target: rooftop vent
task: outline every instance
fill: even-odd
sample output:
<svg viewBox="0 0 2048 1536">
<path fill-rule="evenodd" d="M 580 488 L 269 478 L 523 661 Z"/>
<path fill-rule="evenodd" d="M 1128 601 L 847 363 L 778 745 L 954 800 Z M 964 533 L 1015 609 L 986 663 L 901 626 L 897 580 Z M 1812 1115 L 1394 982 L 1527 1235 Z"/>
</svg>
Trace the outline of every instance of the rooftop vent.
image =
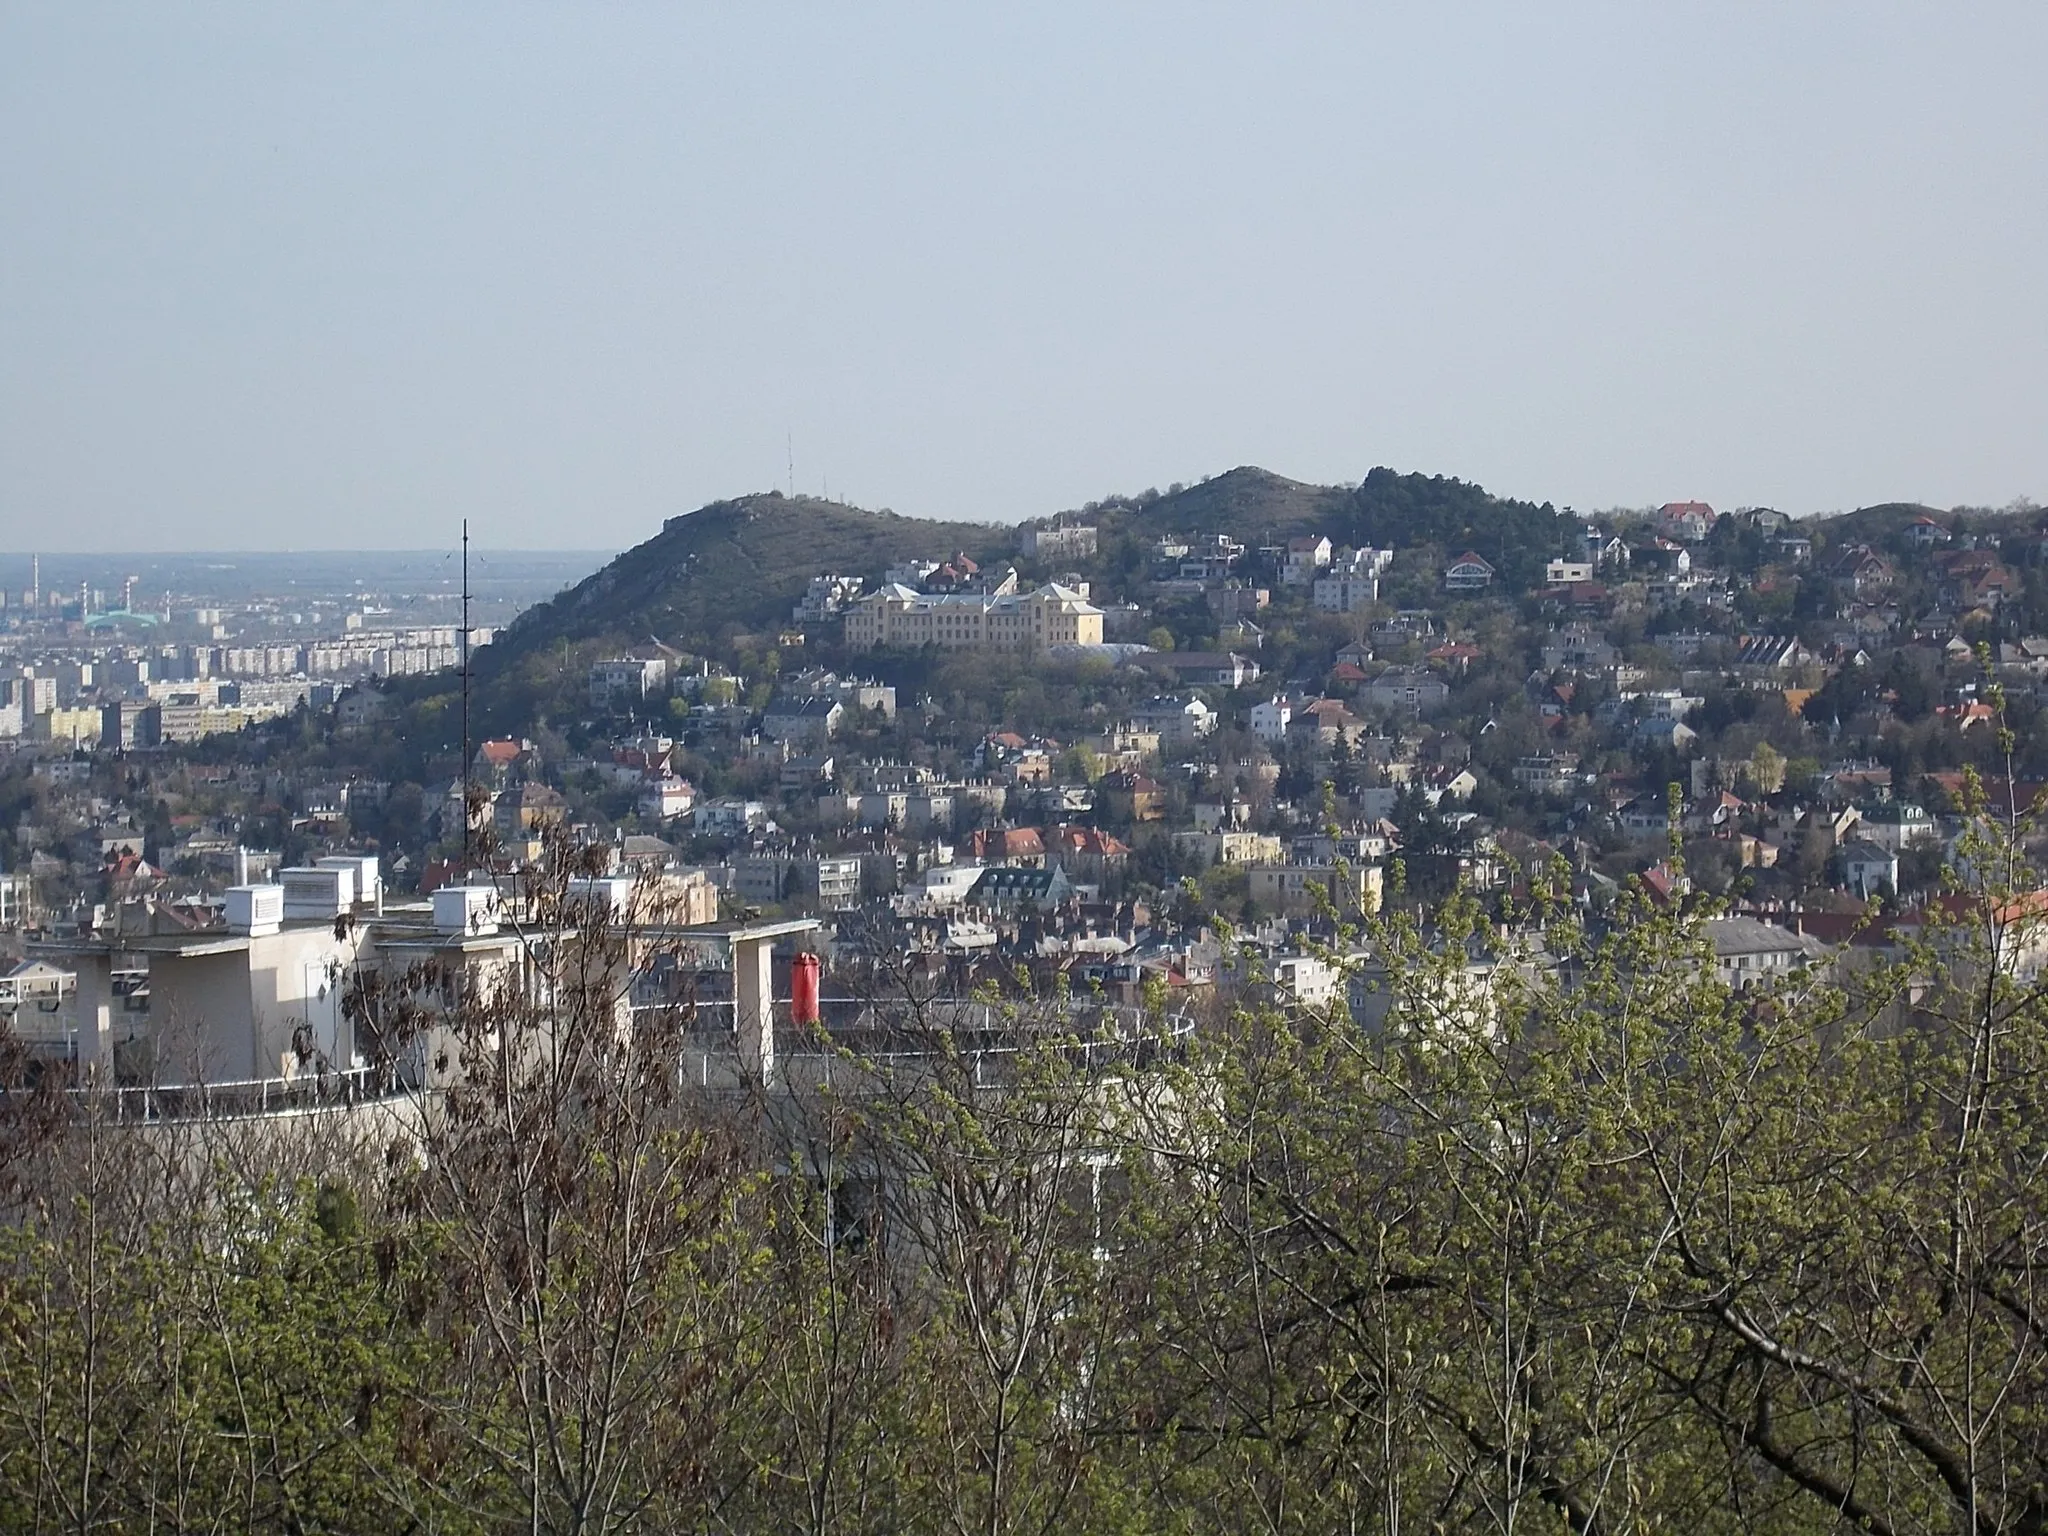
<svg viewBox="0 0 2048 1536">
<path fill-rule="evenodd" d="M 377 855 L 345 854 L 324 856 L 315 861 L 316 867 L 322 869 L 347 869 L 353 877 L 355 903 L 376 908 L 382 897 L 380 864 Z"/>
<path fill-rule="evenodd" d="M 628 917 L 635 883 L 630 877 L 613 876 L 609 877 L 578 877 L 570 879 L 565 896 L 565 917 L 572 921 L 622 921 Z"/>
<path fill-rule="evenodd" d="M 479 936 L 495 934 L 498 928 L 498 899 L 496 890 L 487 886 L 450 886 L 437 889 L 432 896 L 435 927 L 446 935 Z"/>
<path fill-rule="evenodd" d="M 253 937 L 274 934 L 279 931 L 285 914 L 285 890 L 280 884 L 252 884 L 232 887 L 226 892 L 226 914 L 229 931 Z"/>
<path fill-rule="evenodd" d="M 281 870 L 279 880 L 283 895 L 283 917 L 288 920 L 330 920 L 353 910 L 355 898 L 354 871 L 348 867 L 306 866 Z"/>
</svg>

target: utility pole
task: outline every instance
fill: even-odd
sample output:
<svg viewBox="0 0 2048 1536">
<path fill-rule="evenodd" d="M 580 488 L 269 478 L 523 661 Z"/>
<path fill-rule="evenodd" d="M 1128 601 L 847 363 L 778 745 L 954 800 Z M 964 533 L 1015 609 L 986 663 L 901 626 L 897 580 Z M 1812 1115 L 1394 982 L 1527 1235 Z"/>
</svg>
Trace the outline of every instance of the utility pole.
<svg viewBox="0 0 2048 1536">
<path fill-rule="evenodd" d="M 468 519 L 462 520 L 461 575 L 461 623 L 459 639 L 461 760 L 459 774 L 462 825 L 463 879 L 468 880 L 472 849 L 471 808 L 469 799 L 471 754 L 470 747 L 470 608 Z"/>
</svg>

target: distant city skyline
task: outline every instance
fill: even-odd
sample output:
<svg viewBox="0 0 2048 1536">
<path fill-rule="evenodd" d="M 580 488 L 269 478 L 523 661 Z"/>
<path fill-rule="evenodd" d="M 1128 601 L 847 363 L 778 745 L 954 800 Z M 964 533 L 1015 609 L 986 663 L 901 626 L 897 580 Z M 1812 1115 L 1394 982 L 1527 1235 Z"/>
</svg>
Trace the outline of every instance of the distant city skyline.
<svg viewBox="0 0 2048 1536">
<path fill-rule="evenodd" d="M 1814 515 L 1892 499 L 1993 506 L 2048 495 L 2048 397 L 2036 377 L 2048 330 L 2038 253 L 2048 244 L 2048 105 L 2032 76 L 2048 49 L 2048 11 L 2036 6 L 1461 6 L 1398 14 L 1334 5 L 1251 10 L 1054 3 L 1011 12 L 893 4 L 857 10 L 359 6 L 293 11 L 226 0 L 202 7 L 0 5 L 0 196 L 12 217 L 0 254 L 0 546 L 25 555 L 446 549 L 462 520 L 502 549 L 619 551 L 703 503 L 778 488 L 924 517 L 1007 523 L 1252 464 L 1307 482 L 1353 482 L 1380 463 L 1586 510 L 1691 499 Z"/>
</svg>

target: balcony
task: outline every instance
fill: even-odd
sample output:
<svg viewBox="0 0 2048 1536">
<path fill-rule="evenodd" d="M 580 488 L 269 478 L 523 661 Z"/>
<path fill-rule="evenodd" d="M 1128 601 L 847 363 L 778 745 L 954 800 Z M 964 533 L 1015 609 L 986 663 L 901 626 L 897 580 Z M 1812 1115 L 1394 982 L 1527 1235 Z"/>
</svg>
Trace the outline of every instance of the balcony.
<svg viewBox="0 0 2048 1536">
<path fill-rule="evenodd" d="M 393 1087 L 374 1068 L 361 1068 L 295 1077 L 159 1086 L 85 1087 L 67 1090 L 73 1106 L 82 1118 L 95 1116 L 118 1124 L 141 1126 L 182 1122 L 236 1120 L 347 1109 L 369 1103 L 411 1097 L 409 1091 Z"/>
</svg>

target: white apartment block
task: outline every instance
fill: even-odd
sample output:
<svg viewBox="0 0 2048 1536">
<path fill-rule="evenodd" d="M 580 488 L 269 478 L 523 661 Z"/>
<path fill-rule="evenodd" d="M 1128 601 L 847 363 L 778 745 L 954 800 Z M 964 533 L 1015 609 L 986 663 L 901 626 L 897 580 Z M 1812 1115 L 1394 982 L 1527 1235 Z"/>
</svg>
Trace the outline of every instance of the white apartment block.
<svg viewBox="0 0 2048 1536">
<path fill-rule="evenodd" d="M 1063 644 L 1098 645 L 1103 642 L 1103 613 L 1072 590 L 1052 583 L 1028 593 L 926 594 L 892 583 L 847 609 L 845 639 L 851 648 L 940 646 L 949 649 L 984 649 L 1032 651 Z"/>
<path fill-rule="evenodd" d="M 862 578 L 828 573 L 811 577 L 805 596 L 793 607 L 792 618 L 795 623 L 821 623 L 839 614 L 850 604 L 858 600 L 864 583 Z"/>
<path fill-rule="evenodd" d="M 1311 572 L 1314 607 L 1321 611 L 1344 613 L 1355 612 L 1378 601 L 1380 579 L 1391 565 L 1394 552 L 1390 549 L 1365 549 L 1341 551 L 1321 573 Z M 1293 560 L 1295 553 L 1290 547 L 1289 558 Z"/>
<path fill-rule="evenodd" d="M 1315 912 L 1326 899 L 1339 915 L 1377 914 L 1383 897 L 1383 870 L 1378 866 L 1341 863 L 1256 864 L 1248 866 L 1248 895 L 1264 912 L 1297 915 Z"/>
<path fill-rule="evenodd" d="M 461 661 L 461 634 L 455 626 L 434 626 L 405 630 L 353 630 L 339 637 L 305 643 L 222 647 L 211 657 L 209 670 L 223 676 L 239 678 L 333 677 L 348 678 L 420 674 L 458 666 Z M 495 632 L 484 626 L 471 631 L 471 651 L 490 643 Z"/>
<path fill-rule="evenodd" d="M 288 645 L 222 647 L 219 659 L 221 673 L 235 677 L 287 677 L 303 672 L 305 663 L 302 646 Z"/>
<path fill-rule="evenodd" d="M 1097 551 L 1097 529 L 1091 525 L 1057 525 L 1050 527 L 1024 530 L 1019 541 L 1020 553 L 1045 559 L 1070 559 L 1092 557 Z"/>
<path fill-rule="evenodd" d="M 592 703 L 601 707 L 608 705 L 616 698 L 640 700 L 659 690 L 666 680 L 668 668 L 665 658 L 624 657 L 600 660 L 592 666 L 589 676 L 589 690 Z"/>
<path fill-rule="evenodd" d="M 1251 708 L 1249 723 L 1251 731 L 1257 739 L 1271 744 L 1284 740 L 1292 717 L 1292 710 L 1288 701 L 1282 698 L 1274 698 L 1255 705 Z"/>
<path fill-rule="evenodd" d="M 1340 573 L 1321 576 L 1313 584 L 1313 600 L 1316 610 L 1337 613 L 1354 613 L 1377 602 L 1379 593 L 1379 577 Z"/>
<path fill-rule="evenodd" d="M 1332 545 L 1327 537 L 1320 535 L 1291 538 L 1286 545 L 1282 575 L 1283 584 L 1290 586 L 1308 585 L 1322 569 L 1330 564 L 1332 557 Z"/>
</svg>

